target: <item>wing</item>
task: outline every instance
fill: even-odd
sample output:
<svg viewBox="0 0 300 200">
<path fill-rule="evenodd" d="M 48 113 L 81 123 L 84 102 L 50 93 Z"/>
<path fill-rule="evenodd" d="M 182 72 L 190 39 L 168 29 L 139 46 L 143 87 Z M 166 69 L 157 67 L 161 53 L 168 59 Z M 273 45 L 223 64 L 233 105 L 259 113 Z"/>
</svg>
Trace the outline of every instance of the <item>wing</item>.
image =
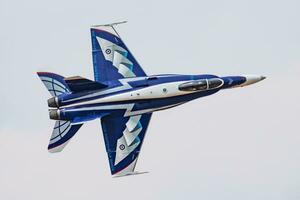
<svg viewBox="0 0 300 200">
<path fill-rule="evenodd" d="M 91 28 L 92 49 L 93 61 L 94 75 L 95 81 L 101 82 L 106 81 L 116 80 L 124 78 L 146 76 L 145 73 L 117 33 L 112 25 L 104 25 Z"/>
<path fill-rule="evenodd" d="M 101 118 L 102 127 L 106 149 L 108 155 L 111 172 L 112 175 L 121 176 L 133 174 L 138 157 L 143 141 L 145 135 L 151 118 L 152 113 L 146 114 L 133 116 L 129 117 L 116 117 L 109 115 Z"/>
</svg>

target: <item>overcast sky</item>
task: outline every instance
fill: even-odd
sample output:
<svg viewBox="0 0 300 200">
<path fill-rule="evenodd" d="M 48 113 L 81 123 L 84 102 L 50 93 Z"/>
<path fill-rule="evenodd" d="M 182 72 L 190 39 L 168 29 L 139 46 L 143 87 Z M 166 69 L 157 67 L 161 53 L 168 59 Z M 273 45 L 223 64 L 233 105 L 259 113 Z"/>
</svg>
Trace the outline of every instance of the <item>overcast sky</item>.
<svg viewBox="0 0 300 200">
<path fill-rule="evenodd" d="M 77 199 L 183 199 L 232 200 L 249 199 L 295 200 L 300 198 L 300 139 L 299 132 L 300 93 L 298 88 L 300 71 L 300 2 L 296 0 L 227 0 L 143 1 L 100 1 L 87 0 L 81 1 L 0 0 L 0 54 L 1 84 L 0 147 L 0 199 L 11 200 L 28 199 L 32 200 Z M 193 74 L 209 73 L 219 75 L 259 74 L 267 76 L 266 80 L 248 87 L 223 91 L 209 97 L 200 99 L 170 110 L 154 113 L 137 165 L 136 170 L 151 172 L 146 174 L 121 178 L 111 178 L 99 119 L 84 125 L 61 154 L 48 154 L 47 147 L 54 123 L 49 120 L 46 101 L 50 96 L 36 75 L 36 71 L 48 71 L 68 76 L 78 75 L 93 79 L 90 33 L 89 29 L 90 25 L 114 22 L 121 20 L 129 20 L 127 24 L 118 26 L 119 32 L 127 45 L 148 74 L 172 73 Z"/>
</svg>

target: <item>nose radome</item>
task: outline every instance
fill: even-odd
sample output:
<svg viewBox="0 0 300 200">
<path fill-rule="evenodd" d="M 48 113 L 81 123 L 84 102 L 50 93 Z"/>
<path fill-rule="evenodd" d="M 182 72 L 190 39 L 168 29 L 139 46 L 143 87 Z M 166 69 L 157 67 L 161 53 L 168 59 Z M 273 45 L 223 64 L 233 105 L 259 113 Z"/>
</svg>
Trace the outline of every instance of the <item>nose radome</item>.
<svg viewBox="0 0 300 200">
<path fill-rule="evenodd" d="M 265 76 L 261 76 L 261 80 L 263 80 L 267 78 Z"/>
<path fill-rule="evenodd" d="M 253 75 L 245 75 L 243 76 L 247 79 L 246 80 L 243 84 L 240 85 L 241 87 L 253 84 L 263 80 L 267 77 L 263 76 Z"/>
</svg>

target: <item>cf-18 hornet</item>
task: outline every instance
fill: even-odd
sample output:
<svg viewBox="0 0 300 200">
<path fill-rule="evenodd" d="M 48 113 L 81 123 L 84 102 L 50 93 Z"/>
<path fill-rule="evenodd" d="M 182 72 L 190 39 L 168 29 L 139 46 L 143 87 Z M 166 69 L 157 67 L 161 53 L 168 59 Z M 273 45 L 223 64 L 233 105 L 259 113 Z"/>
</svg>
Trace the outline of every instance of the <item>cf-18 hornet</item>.
<svg viewBox="0 0 300 200">
<path fill-rule="evenodd" d="M 209 74 L 191 75 L 170 74 L 150 75 L 146 74 L 127 47 L 115 29 L 115 24 L 91 26 L 92 56 L 93 60 L 94 80 L 90 80 L 79 76 L 69 77 L 64 77 L 53 73 L 45 72 L 36 72 L 52 96 L 48 101 L 50 119 L 55 120 L 55 124 L 48 147 L 49 152 L 53 153 L 62 151 L 70 140 L 85 122 L 96 119 L 100 119 L 111 172 L 113 176 L 122 176 L 136 174 L 135 167 L 150 120 L 153 112 L 168 109 L 185 103 L 198 98 L 209 96 L 221 90 L 226 89 L 246 86 L 264 80 L 264 76 L 249 75 L 229 76 L 221 77 Z"/>
</svg>

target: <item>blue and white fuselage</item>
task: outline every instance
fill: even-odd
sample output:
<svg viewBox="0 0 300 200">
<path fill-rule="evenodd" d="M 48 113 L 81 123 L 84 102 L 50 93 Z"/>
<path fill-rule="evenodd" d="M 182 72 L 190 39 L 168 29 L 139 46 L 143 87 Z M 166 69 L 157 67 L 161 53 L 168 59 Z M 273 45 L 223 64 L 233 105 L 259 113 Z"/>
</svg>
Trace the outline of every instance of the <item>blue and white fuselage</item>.
<svg viewBox="0 0 300 200">
<path fill-rule="evenodd" d="M 152 76 L 148 76 L 143 70 L 113 27 L 114 24 L 91 28 L 92 49 L 94 76 L 94 80 L 89 80 L 78 76 L 72 77 L 64 77 L 53 73 L 45 72 L 38 72 L 38 75 L 52 96 L 48 101 L 50 119 L 56 120 L 48 147 L 49 152 L 61 152 L 67 144 L 85 122 L 96 119 L 100 119 L 104 140 L 109 162 L 111 174 L 118 176 L 130 175 L 136 173 L 135 168 L 141 147 L 153 112 L 174 107 L 195 99 L 211 95 L 223 89 L 242 87 L 263 80 L 264 76 L 233 76 L 221 77 L 206 74 L 200 75 L 184 75 L 168 74 Z"/>
<path fill-rule="evenodd" d="M 50 111 L 50 118 L 57 120 L 71 120 L 75 122 L 82 122 L 102 117 L 109 114 L 114 115 L 128 116 L 139 115 L 169 108 L 174 107 L 195 99 L 213 94 L 222 89 L 237 87 L 242 86 L 262 80 L 265 77 L 257 76 L 240 76 L 220 77 L 213 75 L 159 75 L 155 76 L 121 79 L 114 83 L 110 83 L 111 87 L 93 91 L 86 91 L 79 93 L 66 93 L 59 96 L 55 97 L 55 103 L 52 107 L 59 107 L 59 109 Z"/>
</svg>

